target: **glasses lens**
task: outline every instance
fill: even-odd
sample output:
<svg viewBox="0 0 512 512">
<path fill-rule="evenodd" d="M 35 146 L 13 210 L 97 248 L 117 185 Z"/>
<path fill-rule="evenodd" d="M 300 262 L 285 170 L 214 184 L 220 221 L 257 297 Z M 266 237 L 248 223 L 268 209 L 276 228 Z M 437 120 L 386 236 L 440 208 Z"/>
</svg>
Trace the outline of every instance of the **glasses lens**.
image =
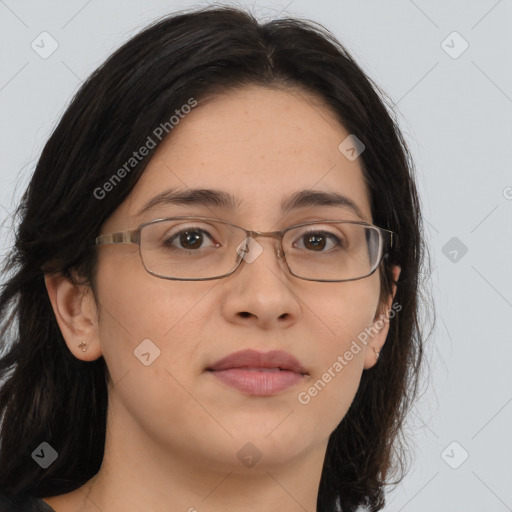
<svg viewBox="0 0 512 512">
<path fill-rule="evenodd" d="M 245 237 L 244 231 L 224 223 L 206 220 L 175 219 L 159 221 L 144 225 L 141 231 L 140 249 L 143 262 L 146 268 L 150 273 L 163 277 L 178 279 L 200 279 L 216 277 L 229 273 L 236 267 L 239 259 L 236 253 L 232 248 L 243 241 Z"/>
<path fill-rule="evenodd" d="M 200 219 L 168 219 L 145 224 L 141 230 L 140 248 L 142 260 L 148 272 L 161 277 L 188 280 L 214 278 L 229 274 L 237 267 L 242 257 L 250 263 L 253 259 L 247 258 L 248 246 L 245 230 L 222 222 Z M 283 245 L 286 261 L 292 273 L 298 277 L 320 281 L 357 279 L 369 275 L 376 269 L 382 258 L 383 248 L 381 234 L 378 228 L 347 222 L 321 223 L 303 226 L 288 230 L 283 237 Z"/>
<path fill-rule="evenodd" d="M 283 240 L 283 247 L 288 265 L 292 273 L 299 277 L 317 280 L 344 280 L 361 278 L 371 274 L 377 267 L 381 260 L 382 250 L 381 236 L 378 228 L 347 222 L 321 223 L 294 228 L 288 231 Z"/>
</svg>

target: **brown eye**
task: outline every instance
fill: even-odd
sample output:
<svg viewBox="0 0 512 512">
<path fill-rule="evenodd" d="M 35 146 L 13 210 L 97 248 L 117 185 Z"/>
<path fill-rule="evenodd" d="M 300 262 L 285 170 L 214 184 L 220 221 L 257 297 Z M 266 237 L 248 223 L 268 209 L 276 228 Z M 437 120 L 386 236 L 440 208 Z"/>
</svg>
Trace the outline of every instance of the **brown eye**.
<svg viewBox="0 0 512 512">
<path fill-rule="evenodd" d="M 337 246 L 341 245 L 341 240 L 334 234 L 324 231 L 312 231 L 302 235 L 299 239 L 301 243 L 295 242 L 293 247 L 304 248 L 309 251 L 314 252 L 325 252 Z"/>
<path fill-rule="evenodd" d="M 304 244 L 306 248 L 314 250 L 321 250 L 325 247 L 326 243 L 326 239 L 324 235 L 319 235 L 313 234 L 315 235 L 306 235 L 304 238 Z"/>
<path fill-rule="evenodd" d="M 190 232 L 189 230 L 184 232 L 180 233 L 179 240 L 180 244 L 183 248 L 190 249 L 195 249 L 201 246 L 204 236 L 202 233 L 195 231 Z"/>
<path fill-rule="evenodd" d="M 213 241 L 209 233 L 201 229 L 190 229 L 181 231 L 174 235 L 164 240 L 163 246 L 171 248 L 175 248 L 187 250 L 195 250 L 203 248 L 203 244 L 209 240 Z M 215 247 L 219 244 L 214 243 Z"/>
</svg>

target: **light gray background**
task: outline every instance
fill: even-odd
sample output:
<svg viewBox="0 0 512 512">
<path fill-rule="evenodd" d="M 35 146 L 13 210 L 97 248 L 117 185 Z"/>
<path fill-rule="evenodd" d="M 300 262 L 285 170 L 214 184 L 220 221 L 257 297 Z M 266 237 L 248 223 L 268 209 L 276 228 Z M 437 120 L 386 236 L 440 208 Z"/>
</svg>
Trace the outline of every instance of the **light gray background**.
<svg viewBox="0 0 512 512">
<path fill-rule="evenodd" d="M 280 14 L 310 18 L 325 25 L 346 45 L 369 75 L 379 83 L 395 102 L 401 125 L 415 158 L 432 256 L 431 286 L 436 304 L 437 326 L 429 342 L 430 382 L 410 419 L 408 431 L 415 454 L 409 475 L 388 497 L 387 512 L 459 511 L 497 512 L 512 510 L 512 369 L 512 287 L 512 169 L 512 0 L 452 1 L 400 0 L 389 1 L 281 0 L 272 2 L 238 2 L 262 17 L 271 18 Z M 81 81 L 92 72 L 115 48 L 156 17 L 183 8 L 206 5 L 202 2 L 69 0 L 53 1 L 0 0 L 0 133 L 1 155 L 0 180 L 0 213 L 6 224 L 0 230 L 3 254 L 10 243 L 9 215 L 30 177 L 42 147 Z M 49 32 L 60 46 L 48 59 L 42 59 L 30 46 L 43 30 Z M 459 56 L 466 40 L 470 47 Z"/>
</svg>

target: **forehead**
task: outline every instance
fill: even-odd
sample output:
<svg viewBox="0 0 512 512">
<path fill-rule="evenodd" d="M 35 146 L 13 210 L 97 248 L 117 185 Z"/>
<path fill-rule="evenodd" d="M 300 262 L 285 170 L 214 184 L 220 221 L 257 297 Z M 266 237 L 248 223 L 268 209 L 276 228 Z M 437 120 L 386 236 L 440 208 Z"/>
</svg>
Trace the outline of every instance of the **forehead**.
<svg viewBox="0 0 512 512">
<path fill-rule="evenodd" d="M 282 204 L 295 194 L 306 191 L 333 193 L 344 196 L 356 204 L 364 220 L 371 221 L 370 201 L 364 180 L 361 159 L 350 160 L 337 148 L 350 135 L 337 119 L 331 109 L 315 96 L 300 90 L 277 90 L 259 87 L 248 87 L 243 89 L 215 96 L 204 101 L 183 117 L 159 147 L 127 201 L 120 208 L 124 216 L 135 218 L 151 199 L 169 189 L 184 192 L 191 189 L 212 189 L 225 192 L 234 197 L 233 212 L 238 218 L 254 216 L 259 221 L 273 223 L 272 219 L 283 214 Z M 226 206 L 218 207 L 227 213 L 230 208 Z"/>
</svg>

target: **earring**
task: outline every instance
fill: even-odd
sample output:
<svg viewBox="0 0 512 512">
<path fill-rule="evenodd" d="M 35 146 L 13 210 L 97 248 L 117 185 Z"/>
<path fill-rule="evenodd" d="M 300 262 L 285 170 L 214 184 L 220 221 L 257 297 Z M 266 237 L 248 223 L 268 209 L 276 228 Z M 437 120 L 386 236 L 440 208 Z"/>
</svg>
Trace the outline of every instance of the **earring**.
<svg viewBox="0 0 512 512">
<path fill-rule="evenodd" d="M 86 345 L 85 341 L 82 341 L 78 346 L 84 353 L 87 349 L 87 343 Z"/>
<path fill-rule="evenodd" d="M 375 349 L 374 349 L 377 361 L 379 357 L 380 356 L 380 352 L 379 352 Z"/>
</svg>

